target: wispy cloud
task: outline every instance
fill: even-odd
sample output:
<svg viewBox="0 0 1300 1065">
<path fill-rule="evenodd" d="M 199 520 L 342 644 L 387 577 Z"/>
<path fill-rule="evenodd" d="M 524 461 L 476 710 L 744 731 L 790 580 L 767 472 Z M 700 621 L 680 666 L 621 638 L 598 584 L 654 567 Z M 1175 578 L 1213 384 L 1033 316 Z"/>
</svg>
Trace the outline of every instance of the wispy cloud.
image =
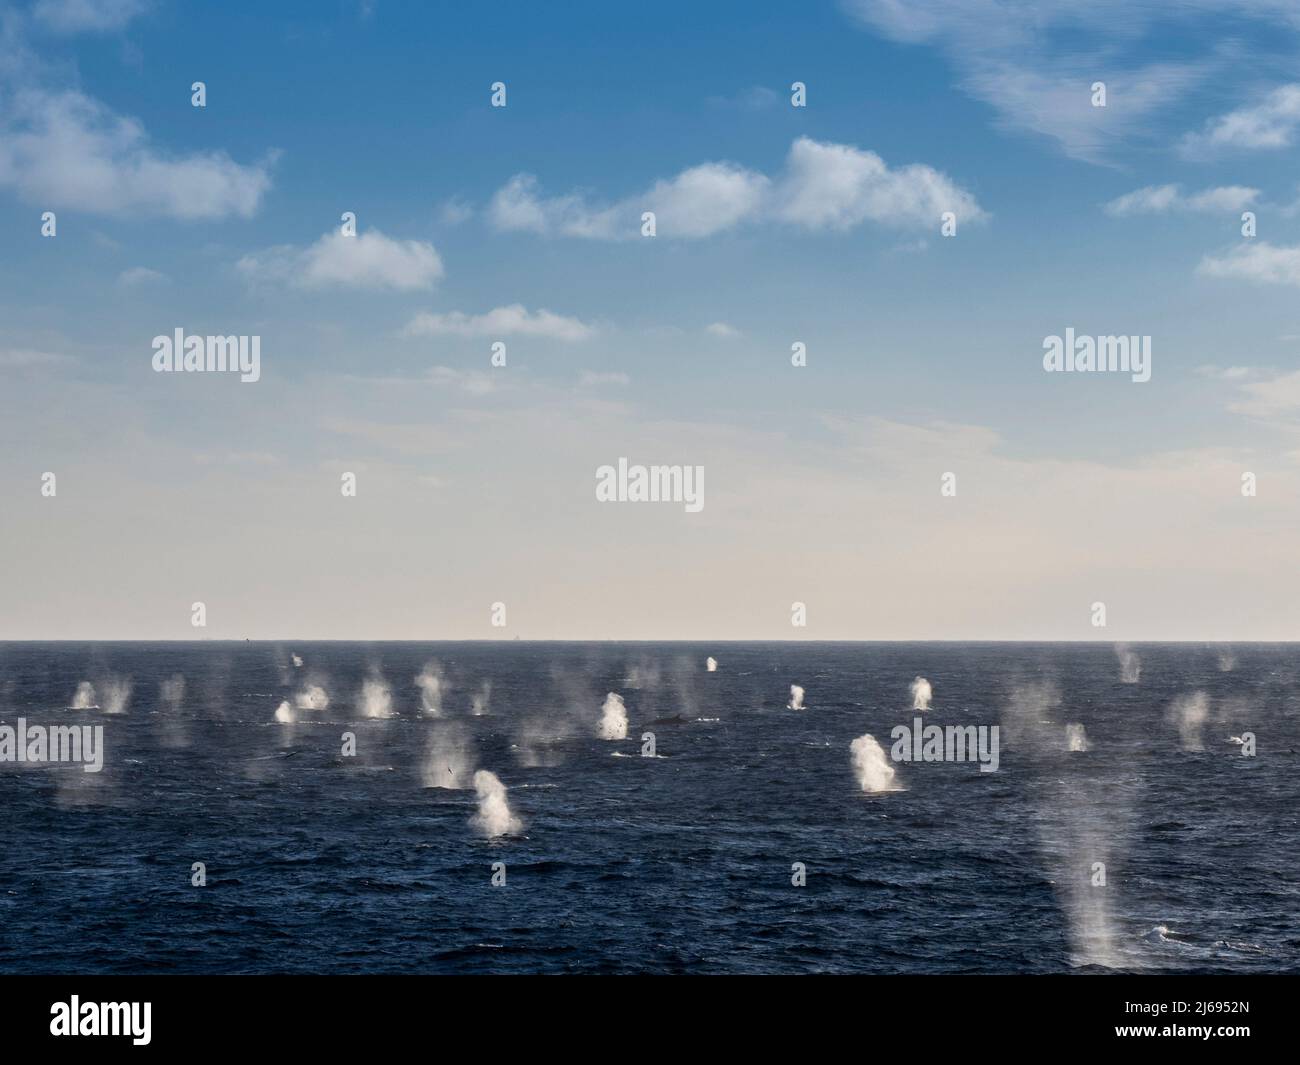
<svg viewBox="0 0 1300 1065">
<path fill-rule="evenodd" d="M 53 31 L 61 33 L 96 32 L 108 32 L 120 29 L 133 19 L 148 9 L 149 5 L 145 0 L 38 0 L 32 10 L 33 17 L 40 24 Z"/>
<path fill-rule="evenodd" d="M 1196 368 L 1195 372 L 1197 375 L 1220 381 L 1242 381 L 1253 375 L 1255 371 L 1245 366 L 1236 366 L 1222 367 L 1211 365 L 1204 365 Z"/>
<path fill-rule="evenodd" d="M 716 337 L 727 339 L 733 339 L 741 336 L 741 331 L 729 324 L 724 322 L 719 321 L 711 323 L 705 327 L 705 331 L 709 334 Z"/>
<path fill-rule="evenodd" d="M 456 226 L 462 224 L 474 216 L 475 211 L 473 205 L 458 197 L 452 197 L 443 202 L 438 211 L 438 218 L 445 226 Z"/>
<path fill-rule="evenodd" d="M 950 59 L 960 84 L 967 92 L 995 109 L 1001 127 L 1052 137 L 1067 155 L 1091 162 L 1109 162 L 1119 144 L 1151 134 L 1152 119 L 1229 61 L 1230 49 L 1211 19 L 1254 20 L 1294 31 L 1300 23 L 1300 9 L 1285 0 L 1205 0 L 1181 5 L 1139 0 L 845 0 L 844 7 L 862 24 L 896 41 L 934 46 Z M 1163 58 L 1152 60 L 1143 48 L 1160 27 L 1173 27 Z M 1089 87 L 1099 80 L 1107 85 L 1107 107 L 1093 107 Z M 1179 32 L 1198 22 L 1207 33 Z"/>
<path fill-rule="evenodd" d="M 190 220 L 254 215 L 271 184 L 270 161 L 255 165 L 238 164 L 223 151 L 169 153 L 153 147 L 139 121 L 118 114 L 81 92 L 21 88 L 13 93 L 0 118 L 0 187 L 12 187 L 24 200 L 45 206 L 114 215 L 159 215 Z"/>
<path fill-rule="evenodd" d="M 1240 397 L 1229 405 L 1230 411 L 1266 421 L 1282 420 L 1293 421 L 1294 415 L 1300 411 L 1300 371 L 1294 371 L 1262 380 L 1240 383 Z"/>
<path fill-rule="evenodd" d="M 468 395 L 478 396 L 494 392 L 503 386 L 497 383 L 504 380 L 501 376 L 475 370 L 465 370 L 443 365 L 436 365 L 419 374 L 385 374 L 379 375 L 350 373 L 338 375 L 339 379 L 354 384 L 387 388 L 399 388 L 409 395 L 412 389 L 430 385 L 462 392 Z"/>
<path fill-rule="evenodd" d="M 643 211 L 655 211 L 658 226 L 666 234 L 682 237 L 706 237 L 730 228 L 758 208 L 768 182 L 763 175 L 728 164 L 709 163 L 685 170 L 672 179 L 660 181 L 642 195 L 613 205 L 592 205 L 580 194 L 545 197 L 535 176 L 519 173 L 495 194 L 489 208 L 490 220 L 499 231 L 520 231 L 596 239 L 628 238 L 638 234 Z"/>
<path fill-rule="evenodd" d="M 325 234 L 308 247 L 281 245 L 243 256 L 236 264 L 237 270 L 249 279 L 259 282 L 278 282 L 301 288 L 347 287 L 407 291 L 429 289 L 444 275 L 443 263 L 435 248 L 428 242 L 390 238 L 377 230 L 369 230 L 350 237 L 337 230 Z"/>
<path fill-rule="evenodd" d="M 1259 190 L 1242 186 L 1225 186 L 1206 189 L 1198 193 L 1184 194 L 1176 183 L 1157 186 L 1148 186 L 1116 198 L 1105 205 L 1104 210 L 1109 214 L 1120 217 L 1142 214 L 1160 214 L 1174 212 L 1233 212 L 1242 210 L 1252 205 L 1260 194 Z"/>
<path fill-rule="evenodd" d="M 1232 149 L 1247 150 L 1290 148 L 1300 127 L 1300 84 L 1290 84 L 1274 89 L 1260 102 L 1227 113 L 1210 120 L 1202 131 L 1185 135 L 1181 146 L 1184 154 L 1190 157 L 1200 157 Z"/>
<path fill-rule="evenodd" d="M 123 287 L 133 287 L 164 282 L 168 280 L 165 274 L 150 268 L 139 266 L 122 271 L 118 276 L 117 283 Z"/>
<path fill-rule="evenodd" d="M 731 95 L 720 95 L 709 97 L 708 102 L 710 106 L 725 109 L 747 111 L 758 111 L 770 109 L 778 104 L 781 98 L 777 92 L 766 86 L 750 86 Z"/>
<path fill-rule="evenodd" d="M 512 335 L 543 337 L 567 341 L 585 340 L 596 332 L 596 328 L 573 317 L 562 316 L 542 308 L 532 313 L 519 303 L 495 308 L 483 314 L 470 315 L 457 311 L 442 313 L 423 312 L 414 316 L 402 332 L 408 336 L 435 335 L 452 335 L 470 337 L 496 337 Z"/>
<path fill-rule="evenodd" d="M 672 178 L 659 180 L 641 194 L 610 204 L 593 203 L 581 193 L 545 197 L 535 176 L 518 174 L 494 195 L 488 214 L 496 229 L 596 239 L 626 239 L 638 234 L 643 212 L 654 211 L 658 235 L 682 238 L 703 238 L 747 224 L 778 222 L 812 230 L 846 230 L 867 222 L 902 227 L 937 226 L 943 212 L 952 211 L 965 221 L 979 221 L 987 216 L 972 196 L 935 168 L 918 163 L 891 169 L 876 152 L 800 137 L 792 145 L 783 171 L 774 177 L 730 163 L 710 162 L 684 170 Z"/>
<path fill-rule="evenodd" d="M 1258 283 L 1300 286 L 1300 246 L 1276 246 L 1263 241 L 1252 241 L 1233 248 L 1219 255 L 1205 255 L 1198 266 L 1198 273 L 1204 276 L 1219 278 L 1234 278 Z"/>
<path fill-rule="evenodd" d="M 104 32 L 121 28 L 149 5 L 131 0 L 42 0 L 27 11 L 8 9 L 0 14 L 0 189 L 12 189 L 22 200 L 45 207 L 114 216 L 158 216 L 189 220 L 253 216 L 269 188 L 276 153 L 269 151 L 261 162 L 241 165 L 222 150 L 169 151 L 153 143 L 140 120 L 118 113 L 100 101 L 69 85 L 68 67 L 47 62 L 28 45 L 28 34 L 43 29 L 55 33 Z"/>
</svg>

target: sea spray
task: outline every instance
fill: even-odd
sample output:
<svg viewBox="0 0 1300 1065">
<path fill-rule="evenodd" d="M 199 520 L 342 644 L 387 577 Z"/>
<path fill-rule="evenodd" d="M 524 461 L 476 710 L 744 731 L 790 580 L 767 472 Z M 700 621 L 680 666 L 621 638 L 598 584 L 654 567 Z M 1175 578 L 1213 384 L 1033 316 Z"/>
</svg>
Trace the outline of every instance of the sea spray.
<svg viewBox="0 0 1300 1065">
<path fill-rule="evenodd" d="M 94 685 L 89 682 L 84 681 L 79 683 L 69 709 L 98 709 Z"/>
<path fill-rule="evenodd" d="M 295 706 L 300 710 L 323 711 L 327 709 L 330 704 L 330 698 L 325 688 L 319 684 L 307 684 L 297 692 L 294 698 Z"/>
<path fill-rule="evenodd" d="M 567 664 L 552 662 L 549 669 L 550 685 L 545 695 L 525 700 L 522 706 L 522 715 L 515 724 L 513 749 L 519 762 L 526 767 L 552 767 L 562 764 L 568 756 L 566 741 L 579 735 L 588 736 L 592 733 L 591 707 L 599 701 L 598 691 L 593 689 L 588 674 Z"/>
<path fill-rule="evenodd" d="M 1035 827 L 1046 872 L 1054 885 L 1068 926 L 1074 965 L 1142 967 L 1143 958 L 1119 952 L 1114 911 L 1124 905 L 1124 887 L 1118 878 L 1102 883 L 1126 854 L 1135 823 L 1131 794 L 1126 789 L 1096 789 L 1094 781 L 1080 769 L 1088 760 L 1062 759 L 1061 691 L 1051 682 L 1035 681 L 1014 685 L 1002 713 L 1002 726 L 1021 758 L 1019 769 L 1033 781 L 1034 815 L 1029 819 Z"/>
<path fill-rule="evenodd" d="M 884 750 L 872 735 L 865 734 L 853 740 L 850 746 L 851 760 L 859 784 L 863 792 L 876 793 L 895 790 L 896 770 L 890 763 Z"/>
<path fill-rule="evenodd" d="M 491 680 L 484 680 L 481 685 L 479 691 L 471 697 L 471 713 L 475 716 L 482 716 L 489 712 L 492 684 Z"/>
<path fill-rule="evenodd" d="M 281 702 L 277 708 L 274 717 L 276 722 L 282 724 L 292 724 L 295 719 L 293 708 L 287 700 Z"/>
<path fill-rule="evenodd" d="M 298 683 L 297 671 L 301 670 L 303 663 L 302 658 L 293 652 L 283 648 L 277 648 L 275 656 L 275 667 L 282 687 L 288 688 Z"/>
<path fill-rule="evenodd" d="M 799 710 L 805 709 L 804 702 L 805 692 L 804 688 L 796 684 L 790 685 L 790 700 L 786 709 Z"/>
<path fill-rule="evenodd" d="M 636 690 L 656 690 L 660 687 L 662 680 L 662 669 L 658 663 L 647 662 L 644 658 L 637 664 L 630 667 L 624 681 L 627 687 Z"/>
<path fill-rule="evenodd" d="M 1203 727 L 1209 712 L 1209 696 L 1202 691 L 1178 697 L 1166 713 L 1168 718 L 1178 730 L 1182 747 L 1185 751 L 1198 752 L 1204 750 L 1203 737 Z"/>
<path fill-rule="evenodd" d="M 160 682 L 159 691 L 159 701 L 167 710 L 174 712 L 180 709 L 181 701 L 183 700 L 186 686 L 186 680 L 183 674 L 176 673 Z"/>
<path fill-rule="evenodd" d="M 128 678 L 114 676 L 102 681 L 100 687 L 100 694 L 103 701 L 102 705 L 105 712 L 111 714 L 120 714 L 125 712 L 133 689 L 133 682 Z"/>
<path fill-rule="evenodd" d="M 475 762 L 470 735 L 462 726 L 454 724 L 443 726 L 434 724 L 422 769 L 424 787 L 460 790 L 470 787 L 473 778 Z"/>
<path fill-rule="evenodd" d="M 359 704 L 364 717 L 374 719 L 385 719 L 393 716 L 391 690 L 389 686 L 382 676 L 374 674 L 363 682 L 359 700 Z"/>
<path fill-rule="evenodd" d="M 718 663 L 716 659 L 710 656 L 706 658 L 706 670 L 711 673 L 716 672 Z"/>
<path fill-rule="evenodd" d="M 488 838 L 492 838 L 519 833 L 522 829 L 522 822 L 513 815 L 509 807 L 506 787 L 495 774 L 487 770 L 479 770 L 474 773 L 473 782 L 478 798 L 478 811 L 471 819 L 471 824 Z"/>
<path fill-rule="evenodd" d="M 1000 726 L 950 724 L 943 726 L 936 724 L 927 725 L 919 710 L 915 714 L 911 725 L 902 724 L 894 726 L 889 733 L 892 743 L 890 754 L 892 761 L 905 763 L 938 761 L 959 762 L 978 761 L 980 772 L 997 772 L 1000 764 Z"/>
<path fill-rule="evenodd" d="M 177 748 L 188 745 L 188 729 L 182 718 L 181 711 L 186 689 L 186 679 L 183 674 L 177 673 L 162 680 L 159 685 L 159 708 L 161 712 L 159 732 L 161 742 L 164 747 Z"/>
<path fill-rule="evenodd" d="M 430 661 L 424 667 L 419 675 L 414 679 L 421 692 L 421 709 L 424 714 L 434 716 L 441 714 L 443 691 L 443 675 L 441 665 L 436 661 Z"/>
<path fill-rule="evenodd" d="M 689 719 L 696 717 L 700 709 L 697 691 L 698 679 L 698 666 L 692 659 L 683 656 L 675 660 L 671 669 L 671 686 L 678 714 Z"/>
<path fill-rule="evenodd" d="M 556 723 L 542 717 L 532 717 L 520 722 L 512 748 L 520 764 L 528 768 L 551 768 L 562 764 L 565 759 L 565 751 L 562 745 L 572 734 L 567 721 Z"/>
<path fill-rule="evenodd" d="M 932 686 L 926 678 L 917 676 L 910 685 L 910 692 L 914 710 L 925 711 L 929 710 L 930 703 L 932 699 Z"/>
<path fill-rule="evenodd" d="M 1068 724 L 1065 726 L 1066 732 L 1067 750 L 1073 752 L 1085 752 L 1089 750 L 1089 745 L 1084 726 L 1080 724 Z"/>
<path fill-rule="evenodd" d="M 627 738 L 628 720 L 624 700 L 618 693 L 609 692 L 602 706 L 602 715 L 598 725 L 600 738 L 607 740 L 619 740 Z"/>
<path fill-rule="evenodd" d="M 1115 651 L 1120 667 L 1120 682 L 1127 684 L 1134 684 L 1139 683 L 1141 671 L 1141 661 L 1137 653 L 1123 643 L 1115 645 Z"/>
</svg>

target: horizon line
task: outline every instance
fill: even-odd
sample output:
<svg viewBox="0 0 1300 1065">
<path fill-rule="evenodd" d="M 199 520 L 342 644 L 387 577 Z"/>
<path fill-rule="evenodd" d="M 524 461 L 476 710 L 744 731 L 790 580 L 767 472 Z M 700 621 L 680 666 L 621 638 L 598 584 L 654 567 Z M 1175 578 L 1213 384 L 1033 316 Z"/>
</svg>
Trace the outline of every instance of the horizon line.
<svg viewBox="0 0 1300 1065">
<path fill-rule="evenodd" d="M 0 638 L 0 646 L 11 644 L 71 644 L 104 643 L 133 644 L 274 644 L 365 643 L 410 644 L 455 643 L 492 645 L 521 643 L 612 644 L 857 644 L 943 644 L 966 645 L 974 644 L 1111 645 L 1285 645 L 1300 644 L 1300 639 L 1167 639 L 1151 638 L 1077 639 L 957 638 L 900 638 L 886 639 L 830 638 L 819 639 L 807 638 L 660 638 L 482 637 L 376 638 L 301 637 L 240 638 L 233 637 L 185 639 L 169 638 L 25 637 L 21 638 Z"/>
</svg>

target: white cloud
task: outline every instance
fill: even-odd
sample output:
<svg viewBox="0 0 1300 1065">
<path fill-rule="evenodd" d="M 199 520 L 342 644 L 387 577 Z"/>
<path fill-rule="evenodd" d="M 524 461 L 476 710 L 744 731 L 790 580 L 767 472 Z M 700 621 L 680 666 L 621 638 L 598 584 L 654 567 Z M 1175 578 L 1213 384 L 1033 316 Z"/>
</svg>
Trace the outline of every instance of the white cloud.
<svg viewBox="0 0 1300 1065">
<path fill-rule="evenodd" d="M 769 180 L 761 174 L 728 164 L 707 163 L 683 171 L 672 179 L 658 181 L 645 196 L 643 210 L 655 211 L 657 228 L 669 235 L 687 238 L 705 237 L 731 228 L 757 211 L 767 191 Z"/>
<path fill-rule="evenodd" d="M 134 287 L 142 285 L 166 281 L 168 277 L 160 272 L 146 267 L 133 267 L 122 272 L 117 279 L 118 284 L 124 287 Z"/>
<path fill-rule="evenodd" d="M 282 245 L 243 256 L 236 265 L 238 270 L 251 280 L 283 282 L 299 288 L 351 287 L 373 289 L 387 288 L 408 291 L 431 288 L 444 274 L 443 262 L 432 244 L 422 241 L 393 239 L 374 229 L 348 237 L 338 230 L 328 232 L 307 248 L 290 245 Z"/>
<path fill-rule="evenodd" d="M 846 230 L 866 221 L 895 225 L 938 226 L 942 212 L 954 211 L 960 220 L 970 222 L 986 217 L 972 196 L 954 185 L 945 175 L 925 165 L 914 164 L 891 170 L 876 153 L 838 144 L 821 143 L 802 136 L 791 145 L 786 172 L 776 192 L 779 216 L 786 221 L 812 229 Z"/>
<path fill-rule="evenodd" d="M 766 86 L 751 86 L 731 96 L 714 96 L 709 98 L 708 103 L 714 107 L 747 111 L 759 111 L 775 107 L 781 99 L 778 93 Z"/>
<path fill-rule="evenodd" d="M 1254 282 L 1300 286 L 1300 246 L 1276 246 L 1260 240 L 1237 246 L 1218 256 L 1206 255 L 1198 265 L 1198 273 L 1208 277 L 1241 279 Z"/>
<path fill-rule="evenodd" d="M 1173 211 L 1188 212 L 1233 212 L 1240 211 L 1253 204 L 1260 194 L 1259 190 L 1242 186 L 1226 186 L 1210 188 L 1191 195 L 1184 195 L 1177 184 L 1169 184 L 1158 186 L 1148 186 L 1116 198 L 1105 205 L 1104 210 L 1109 214 L 1120 217 L 1141 214 L 1159 214 Z"/>
<path fill-rule="evenodd" d="M 1300 8 L 1290 0 L 1201 0 L 1183 5 L 1144 0 L 842 0 L 846 9 L 862 24 L 896 41 L 934 46 L 951 61 L 963 89 L 995 110 L 1001 127 L 1053 137 L 1067 155 L 1092 162 L 1106 162 L 1124 141 L 1150 134 L 1151 119 L 1217 70 L 1226 70 L 1236 59 L 1221 21 L 1231 20 L 1238 31 L 1245 20 L 1293 29 L 1300 25 Z M 1092 107 L 1090 86 L 1099 80 L 1107 85 L 1107 107 Z M 1160 40 L 1165 58 L 1152 61 L 1149 41 Z M 1288 36 L 1275 34 L 1278 50 L 1285 48 Z"/>
<path fill-rule="evenodd" d="M 758 209 L 769 180 L 760 174 L 725 163 L 708 163 L 687 169 L 670 179 L 658 181 L 647 192 L 612 205 L 592 205 L 579 193 L 555 197 L 543 197 L 535 175 L 518 174 L 496 193 L 489 207 L 489 216 L 495 228 L 596 239 L 630 238 L 639 234 L 643 212 L 654 211 L 658 233 L 685 238 L 704 237 L 732 227 Z"/>
<path fill-rule="evenodd" d="M 38 0 L 32 11 L 34 18 L 47 28 L 60 33 L 95 32 L 105 32 L 119 29 L 147 9 L 148 5 L 144 0 Z"/>
<path fill-rule="evenodd" d="M 711 335 L 722 338 L 730 339 L 741 337 L 741 331 L 727 323 L 718 321 L 711 323 L 705 327 L 705 331 Z"/>
<path fill-rule="evenodd" d="M 462 312 L 433 313 L 423 312 L 413 317 L 403 331 L 406 336 L 443 335 L 493 337 L 516 335 L 543 337 L 567 341 L 585 340 L 596 331 L 594 326 L 589 325 L 576 318 L 559 315 L 543 309 L 531 313 L 521 303 L 495 308 L 480 315 L 467 315 Z"/>
<path fill-rule="evenodd" d="M 1258 104 L 1229 112 L 1210 120 L 1202 132 L 1186 134 L 1182 146 L 1184 154 L 1195 157 L 1229 149 L 1277 149 L 1291 146 L 1300 127 L 1300 84 L 1290 84 L 1274 89 Z"/>
<path fill-rule="evenodd" d="M 632 235 L 639 224 L 639 212 L 631 213 L 635 208 L 629 209 L 628 218 L 620 218 L 620 208 L 592 208 L 580 194 L 543 199 L 536 176 L 528 174 L 517 174 L 495 194 L 488 208 L 490 221 L 496 229 L 504 231 L 522 231 L 545 234 L 555 233 L 568 236 L 606 239 Z"/>
<path fill-rule="evenodd" d="M 163 215 L 183 219 L 212 219 L 233 215 L 250 217 L 272 182 L 266 165 L 247 166 L 236 163 L 225 152 L 213 151 L 170 155 L 152 147 L 139 121 L 117 115 L 94 99 L 72 90 L 54 93 L 28 88 L 14 92 L 0 125 L 0 187 L 12 187 L 28 203 L 107 214 Z"/>
<path fill-rule="evenodd" d="M 610 205 L 591 204 L 582 193 L 544 197 L 534 175 L 518 174 L 494 195 L 488 214 L 496 229 L 601 239 L 629 238 L 638 235 L 643 211 L 655 211 L 658 236 L 700 239 L 743 224 L 774 220 L 804 228 L 846 230 L 867 221 L 898 226 L 938 226 L 941 213 L 950 210 L 968 222 L 987 217 L 974 198 L 937 170 L 919 163 L 892 169 L 877 154 L 846 145 L 821 142 L 802 137 L 793 142 L 783 172 L 774 178 L 730 163 L 707 163 L 684 170 L 673 178 L 658 181 L 645 192 Z"/>
<path fill-rule="evenodd" d="M 1240 386 L 1242 398 L 1228 405 L 1231 411 L 1253 417 L 1268 420 L 1280 418 L 1300 410 L 1300 371 L 1294 371 L 1270 379 L 1245 383 Z"/>
</svg>

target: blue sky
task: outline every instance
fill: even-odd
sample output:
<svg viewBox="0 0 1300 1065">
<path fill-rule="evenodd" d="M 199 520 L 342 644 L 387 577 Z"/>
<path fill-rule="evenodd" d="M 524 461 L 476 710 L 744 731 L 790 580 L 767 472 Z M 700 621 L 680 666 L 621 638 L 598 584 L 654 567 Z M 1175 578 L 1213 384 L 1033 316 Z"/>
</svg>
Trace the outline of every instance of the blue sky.
<svg viewBox="0 0 1300 1065">
<path fill-rule="evenodd" d="M 384 638 L 423 637 L 1273 639 L 1296 637 L 1290 533 L 1296 520 L 1300 249 L 1300 2 L 894 2 L 608 5 L 335 3 L 202 5 L 134 0 L 44 0 L 5 6 L 0 58 L 0 482 L 7 499 L 0 637 L 190 637 L 190 602 L 209 604 L 209 636 Z M 264 375 L 258 383 L 151 372 L 151 338 L 179 327 L 196 334 L 260 334 Z M 593 470 L 618 458 L 707 467 L 705 511 L 596 503 Z M 1153 379 L 1044 373 L 1042 341 L 1063 331 L 1152 336 Z M 513 605 L 506 631 L 485 627 L 493 601 Z M 635 234 L 645 207 L 661 215 L 653 240 Z M 809 603 L 809 628 L 790 630 L 790 602 Z M 359 472 L 358 498 L 339 498 L 343 471 Z M 342 211 L 357 213 L 358 238 L 337 236 Z M 1111 606 L 1107 630 L 1089 624 L 1091 602 Z M 940 235 L 939 212 L 959 212 L 957 236 Z M 493 340 L 508 344 L 508 366 L 488 364 Z M 808 344 L 809 365 L 790 366 L 791 342 Z M 40 235 L 42 211 L 57 212 L 57 237 Z M 39 495 L 44 471 L 60 477 L 55 499 Z M 938 495 L 945 471 L 958 473 L 957 497 Z M 807 84 L 807 107 L 790 106 L 792 82 Z M 506 82 L 507 107 L 489 106 L 494 81 Z M 207 107 L 190 106 L 193 81 L 206 82 Z M 1242 237 L 1241 211 L 1257 214 L 1258 235 Z M 1107 107 L 1091 106 L 1092 82 L 1107 83 Z M 1245 471 L 1258 474 L 1258 496 L 1240 495 Z"/>
</svg>

